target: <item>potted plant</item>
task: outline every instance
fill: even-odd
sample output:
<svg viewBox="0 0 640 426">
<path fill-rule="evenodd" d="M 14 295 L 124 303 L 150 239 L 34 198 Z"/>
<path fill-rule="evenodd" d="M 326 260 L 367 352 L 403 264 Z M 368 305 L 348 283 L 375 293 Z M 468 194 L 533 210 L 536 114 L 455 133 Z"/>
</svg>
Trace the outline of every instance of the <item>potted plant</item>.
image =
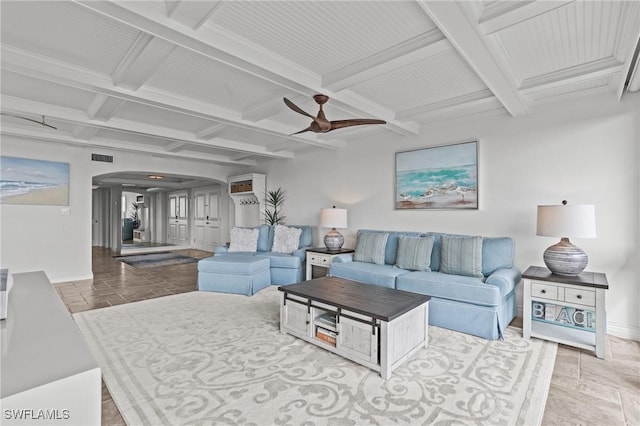
<svg viewBox="0 0 640 426">
<path fill-rule="evenodd" d="M 264 211 L 265 223 L 268 225 L 283 224 L 286 217 L 281 215 L 281 210 L 285 200 L 285 191 L 280 187 L 274 190 L 267 191 L 266 196 L 266 203 L 269 207 Z"/>
<path fill-rule="evenodd" d="M 139 213 L 140 207 L 137 203 L 133 202 L 131 203 L 133 211 L 130 213 L 130 217 L 133 221 L 133 229 L 137 229 L 140 225 L 140 218 Z"/>
</svg>

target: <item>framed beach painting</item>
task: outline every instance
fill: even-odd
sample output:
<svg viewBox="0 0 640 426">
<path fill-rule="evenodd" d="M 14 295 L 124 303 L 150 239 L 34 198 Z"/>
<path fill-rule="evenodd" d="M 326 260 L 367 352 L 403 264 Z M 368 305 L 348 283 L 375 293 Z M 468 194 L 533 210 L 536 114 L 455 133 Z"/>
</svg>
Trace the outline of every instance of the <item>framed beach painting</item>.
<svg viewBox="0 0 640 426">
<path fill-rule="evenodd" d="M 0 203 L 5 204 L 40 205 L 54 205 L 69 206 L 69 164 L 65 163 L 6 156 L 0 156 Z"/>
<path fill-rule="evenodd" d="M 395 192 L 395 209 L 478 209 L 478 141 L 470 141 L 395 153 L 395 162 L 396 185 Z"/>
</svg>

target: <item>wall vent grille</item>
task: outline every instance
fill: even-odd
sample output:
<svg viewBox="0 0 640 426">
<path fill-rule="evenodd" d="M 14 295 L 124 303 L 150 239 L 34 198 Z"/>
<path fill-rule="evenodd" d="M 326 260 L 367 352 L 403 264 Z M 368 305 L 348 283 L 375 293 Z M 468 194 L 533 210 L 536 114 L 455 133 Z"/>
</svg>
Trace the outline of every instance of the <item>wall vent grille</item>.
<svg viewBox="0 0 640 426">
<path fill-rule="evenodd" d="M 113 156 L 109 155 L 98 154 L 92 153 L 91 156 L 91 160 L 93 161 L 104 162 L 113 163 Z"/>
</svg>

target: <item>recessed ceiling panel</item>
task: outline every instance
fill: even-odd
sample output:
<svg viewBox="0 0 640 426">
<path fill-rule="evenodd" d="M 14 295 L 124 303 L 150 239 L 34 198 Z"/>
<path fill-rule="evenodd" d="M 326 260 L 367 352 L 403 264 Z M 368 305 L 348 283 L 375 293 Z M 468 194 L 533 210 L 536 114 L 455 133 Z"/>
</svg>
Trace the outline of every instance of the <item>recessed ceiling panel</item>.
<svg viewBox="0 0 640 426">
<path fill-rule="evenodd" d="M 624 2 L 583 1 L 574 2 L 500 31 L 497 36 L 514 66 L 520 80 L 543 75 L 556 71 L 614 56 L 618 31 L 621 21 Z"/>
<path fill-rule="evenodd" d="M 127 102 L 117 110 L 115 117 L 146 124 L 194 133 L 204 126 L 211 125 L 207 120 L 189 115 L 178 113 L 133 102 Z"/>
<path fill-rule="evenodd" d="M 326 74 L 390 48 L 400 43 L 436 28 L 432 22 L 415 2 L 403 1 L 374 2 L 362 1 L 231 1 L 222 3 L 210 20 L 209 25 L 219 26 L 253 43 L 319 74 Z"/>
<path fill-rule="evenodd" d="M 2 43 L 67 62 L 78 66 L 107 74 L 111 73 L 126 53 L 139 33 L 130 27 L 115 21 L 106 19 L 72 2 L 54 1 L 1 1 Z"/>
<path fill-rule="evenodd" d="M 566 84 L 558 87 L 532 92 L 526 96 L 528 100 L 537 101 L 572 95 L 589 94 L 596 90 L 610 90 L 609 84 L 610 76 L 604 76 L 574 83 Z"/>
<path fill-rule="evenodd" d="M 130 143 L 130 148 L 136 148 L 136 145 L 141 145 L 140 148 L 144 148 L 145 144 L 147 146 L 163 147 L 172 140 L 165 138 L 157 138 L 128 132 L 105 129 L 100 129 L 96 134 L 95 139 L 98 140 L 102 139 L 105 140 L 112 140 L 120 142 L 126 142 Z"/>
<path fill-rule="evenodd" d="M 1 74 L 2 84 L 2 94 L 54 105 L 62 106 L 79 110 L 86 110 L 96 96 L 94 93 L 48 82 L 8 71 L 3 70 Z"/>
<path fill-rule="evenodd" d="M 352 90 L 392 110 L 399 111 L 430 104 L 487 89 L 485 85 L 479 77 L 472 71 L 464 60 L 457 52 L 451 50 L 444 53 L 412 64 L 354 86 Z"/>
<path fill-rule="evenodd" d="M 176 48 L 172 53 L 160 66 L 154 75 L 147 81 L 146 85 L 186 97 L 208 102 L 222 106 L 228 110 L 242 111 L 248 106 L 254 105 L 256 100 L 279 96 L 285 93 L 279 88 L 263 79 L 255 77 L 185 49 Z"/>
</svg>

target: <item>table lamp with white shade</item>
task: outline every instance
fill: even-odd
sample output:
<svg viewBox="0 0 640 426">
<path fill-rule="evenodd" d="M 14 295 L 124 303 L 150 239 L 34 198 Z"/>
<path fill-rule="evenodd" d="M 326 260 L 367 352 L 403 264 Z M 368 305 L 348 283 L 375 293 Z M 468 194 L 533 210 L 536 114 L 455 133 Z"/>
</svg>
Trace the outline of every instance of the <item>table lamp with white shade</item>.
<svg viewBox="0 0 640 426">
<path fill-rule="evenodd" d="M 543 205 L 537 207 L 537 236 L 552 236 L 561 238 L 560 242 L 549 247 L 544 252 L 543 259 L 548 269 L 554 274 L 566 276 L 577 276 L 586 268 L 588 261 L 588 256 L 584 251 L 570 242 L 568 238 L 596 238 L 595 211 L 594 205 L 568 205 L 565 199 L 561 205 Z"/>
<path fill-rule="evenodd" d="M 337 231 L 336 228 L 347 228 L 347 209 L 339 209 L 334 206 L 331 208 L 325 208 L 321 209 L 320 218 L 320 227 L 333 228 L 324 236 L 324 243 L 328 250 L 337 251 L 341 248 L 344 242 L 344 238 L 342 234 Z"/>
</svg>

